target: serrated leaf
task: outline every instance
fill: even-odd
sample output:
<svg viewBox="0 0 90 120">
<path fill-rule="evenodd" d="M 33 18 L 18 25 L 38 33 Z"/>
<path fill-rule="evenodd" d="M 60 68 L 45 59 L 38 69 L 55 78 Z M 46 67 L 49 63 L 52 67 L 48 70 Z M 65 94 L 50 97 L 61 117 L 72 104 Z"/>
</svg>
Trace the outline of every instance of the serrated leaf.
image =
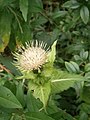
<svg viewBox="0 0 90 120">
<path fill-rule="evenodd" d="M 80 10 L 80 15 L 82 20 L 86 25 L 88 23 L 89 19 L 89 11 L 88 7 L 84 6 L 82 6 Z"/>
<path fill-rule="evenodd" d="M 37 99 L 38 97 L 43 104 L 44 109 L 45 108 L 47 104 L 51 90 L 51 86 L 50 82 L 48 82 L 42 85 L 35 84 L 34 82 L 30 81 L 28 87 L 29 85 L 29 89 L 32 90 L 33 90 L 33 94 L 36 99 Z"/>
<path fill-rule="evenodd" d="M 57 69 L 55 73 L 55 70 L 52 74 L 51 80 L 51 84 L 52 88 L 51 86 L 52 90 L 51 88 L 53 94 L 54 93 L 58 93 L 62 91 L 66 90 L 71 87 L 73 87 L 75 82 L 80 82 L 85 80 L 85 78 L 79 75 L 73 74 L 68 73 L 64 71 L 57 71 Z"/>
<path fill-rule="evenodd" d="M 52 65 L 54 63 L 56 55 L 56 45 L 57 41 L 55 41 L 51 47 L 51 50 L 48 55 L 48 60 Z"/>
<path fill-rule="evenodd" d="M 22 13 L 24 20 L 27 21 L 28 8 L 28 0 L 20 0 L 20 4 L 19 2 L 20 6 L 20 10 Z"/>
<path fill-rule="evenodd" d="M 43 113 L 39 112 L 32 112 L 24 114 L 26 115 L 26 120 L 54 120 L 54 119 Z"/>
<path fill-rule="evenodd" d="M 75 82 L 81 80 L 82 80 L 82 79 L 78 77 L 79 78 L 72 78 L 74 77 L 70 78 L 62 79 L 52 80 L 52 93 L 58 93 L 68 89 L 68 88 L 73 87 Z"/>
<path fill-rule="evenodd" d="M 21 104 L 19 102 L 15 96 L 8 88 L 1 86 L 0 87 L 0 105 L 6 108 L 22 108 Z"/>
</svg>

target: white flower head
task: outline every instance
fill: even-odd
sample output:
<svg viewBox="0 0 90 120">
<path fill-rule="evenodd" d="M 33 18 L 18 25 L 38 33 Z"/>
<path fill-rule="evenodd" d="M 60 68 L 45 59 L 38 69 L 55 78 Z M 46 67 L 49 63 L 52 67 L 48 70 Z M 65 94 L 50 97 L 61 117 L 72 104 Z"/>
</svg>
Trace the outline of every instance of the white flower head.
<svg viewBox="0 0 90 120">
<path fill-rule="evenodd" d="M 23 47 L 20 47 L 19 51 L 21 52 L 15 52 L 14 56 L 15 60 L 14 63 L 18 69 L 20 69 L 22 71 L 26 71 L 26 72 L 34 70 L 37 70 L 42 67 L 42 65 L 46 63 L 47 61 L 48 53 L 48 49 L 46 49 L 47 44 L 46 44 L 42 41 L 43 42 L 38 42 L 37 40 L 34 42 L 28 43 L 30 42 L 26 43 L 26 47 L 22 46 Z"/>
</svg>

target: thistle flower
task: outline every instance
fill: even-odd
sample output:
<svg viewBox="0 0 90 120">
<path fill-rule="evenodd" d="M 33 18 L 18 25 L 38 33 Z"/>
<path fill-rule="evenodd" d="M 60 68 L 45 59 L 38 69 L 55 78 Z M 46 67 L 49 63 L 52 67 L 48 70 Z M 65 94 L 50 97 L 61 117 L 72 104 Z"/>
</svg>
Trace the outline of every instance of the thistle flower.
<svg viewBox="0 0 90 120">
<path fill-rule="evenodd" d="M 26 71 L 26 72 L 34 70 L 37 70 L 42 67 L 42 65 L 46 63 L 47 62 L 48 50 L 49 49 L 45 50 L 46 48 L 46 44 L 42 42 L 35 41 L 35 44 L 34 42 L 28 43 L 26 43 L 26 47 L 22 46 L 19 50 L 21 52 L 16 53 L 18 52 L 15 52 L 14 57 L 16 61 L 14 61 L 14 63 L 18 69 L 20 69 L 22 71 Z"/>
</svg>

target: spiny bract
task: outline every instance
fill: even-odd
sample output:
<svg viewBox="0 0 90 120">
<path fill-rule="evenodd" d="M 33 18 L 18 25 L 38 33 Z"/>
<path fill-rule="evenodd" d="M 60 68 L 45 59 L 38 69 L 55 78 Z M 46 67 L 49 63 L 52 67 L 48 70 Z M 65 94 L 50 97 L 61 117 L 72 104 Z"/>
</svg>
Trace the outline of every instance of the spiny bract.
<svg viewBox="0 0 90 120">
<path fill-rule="evenodd" d="M 47 62 L 48 50 L 49 49 L 45 50 L 46 46 L 46 44 L 42 42 L 34 41 L 36 42 L 26 43 L 26 47 L 23 46 L 18 50 L 21 51 L 17 53 L 17 52 L 14 53 L 14 57 L 15 59 L 14 63 L 18 69 L 20 69 L 22 71 L 26 71 L 26 72 L 39 69 L 40 67 L 41 69 L 41 66 Z"/>
</svg>

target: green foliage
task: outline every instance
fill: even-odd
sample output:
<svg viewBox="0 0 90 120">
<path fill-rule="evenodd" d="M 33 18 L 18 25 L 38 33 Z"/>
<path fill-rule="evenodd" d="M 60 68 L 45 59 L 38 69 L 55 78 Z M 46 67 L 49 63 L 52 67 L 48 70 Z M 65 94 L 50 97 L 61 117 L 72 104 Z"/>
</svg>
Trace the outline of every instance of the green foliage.
<svg viewBox="0 0 90 120">
<path fill-rule="evenodd" d="M 22 106 L 21 105 L 17 99 L 9 89 L 5 87 L 1 86 L 0 87 L 0 105 L 7 108 L 22 108 Z M 7 103 L 8 103 L 8 104 L 7 105 Z"/>
<path fill-rule="evenodd" d="M 34 91 L 33 94 L 37 100 L 37 98 L 39 98 L 43 104 L 44 109 L 45 108 L 47 104 L 47 100 L 48 101 L 51 90 L 51 87 L 50 82 L 48 82 L 43 85 L 38 85 L 30 81 L 29 84 L 29 89 Z"/>
<path fill-rule="evenodd" d="M 48 59 L 51 64 L 53 64 L 55 60 L 56 52 L 56 45 L 57 41 L 55 41 L 52 46 L 51 49 L 51 51 L 48 56 Z"/>
<path fill-rule="evenodd" d="M 60 110 L 60 111 L 51 115 L 55 120 L 61 120 L 59 119 L 64 120 L 75 120 L 75 119 L 64 111 Z"/>
<path fill-rule="evenodd" d="M 25 101 L 23 88 L 23 84 L 21 82 L 17 85 L 16 96 L 18 100 L 19 100 L 23 107 L 25 106 Z"/>
<path fill-rule="evenodd" d="M 71 60 L 69 64 L 69 62 L 65 62 L 65 65 L 68 71 L 72 73 L 79 73 L 80 72 L 80 68 L 79 68 L 78 64 L 72 61 Z"/>
<path fill-rule="evenodd" d="M 35 98 L 32 94 L 30 90 L 29 89 L 26 97 L 27 104 L 26 102 L 29 113 L 30 112 L 39 112 L 39 111 L 42 106 L 42 104 L 39 100 L 35 99 Z"/>
<path fill-rule="evenodd" d="M 84 23 L 85 23 L 86 25 L 89 20 L 89 10 L 86 6 L 82 6 L 80 10 L 80 15 Z"/>
<path fill-rule="evenodd" d="M 22 13 L 22 15 L 25 21 L 27 21 L 28 8 L 28 0 L 24 1 L 25 0 L 20 0 L 20 4 L 19 2 L 20 6 L 20 10 Z"/>
<path fill-rule="evenodd" d="M 46 120 L 46 119 L 50 120 L 54 120 L 54 119 L 42 113 L 38 112 L 30 112 L 32 113 L 27 113 L 26 115 L 26 119 L 29 120 L 36 120 L 34 119 L 39 120 Z"/>
<path fill-rule="evenodd" d="M 90 32 L 90 0 L 60 0 L 62 1 L 54 0 L 1 0 L 0 3 L 0 120 L 47 120 L 88 120 L 90 117 L 90 96 L 89 92 L 90 82 Z M 17 52 L 19 47 L 26 42 L 32 41 L 37 39 L 39 41 L 43 41 L 47 43 L 47 47 L 50 47 L 48 54 L 48 62 L 41 67 L 38 71 L 34 71 L 27 73 L 23 73 L 16 68 L 13 64 L 13 59 L 12 52 L 15 51 Z M 70 104 L 65 102 L 71 100 L 76 104 Z M 67 106 L 69 106 L 71 111 L 67 110 Z M 73 88 L 75 90 L 73 94 L 72 91 L 73 90 L 69 88 Z"/>
<path fill-rule="evenodd" d="M 82 94 L 82 101 L 83 99 L 86 103 L 90 104 L 90 100 L 89 102 L 90 98 L 90 94 L 89 90 L 90 92 L 90 87 L 86 87 L 86 85 L 83 89 Z"/>
<path fill-rule="evenodd" d="M 67 72 L 59 71 L 61 72 L 57 72 L 55 77 L 51 80 L 52 84 L 52 93 L 57 93 L 61 91 L 67 90 L 69 88 L 74 86 L 74 83 L 78 81 L 78 82 L 83 81 L 86 79 L 84 78 L 81 76 L 80 76 L 73 74 L 68 74 Z M 55 75 L 54 72 L 53 74 Z"/>
</svg>

